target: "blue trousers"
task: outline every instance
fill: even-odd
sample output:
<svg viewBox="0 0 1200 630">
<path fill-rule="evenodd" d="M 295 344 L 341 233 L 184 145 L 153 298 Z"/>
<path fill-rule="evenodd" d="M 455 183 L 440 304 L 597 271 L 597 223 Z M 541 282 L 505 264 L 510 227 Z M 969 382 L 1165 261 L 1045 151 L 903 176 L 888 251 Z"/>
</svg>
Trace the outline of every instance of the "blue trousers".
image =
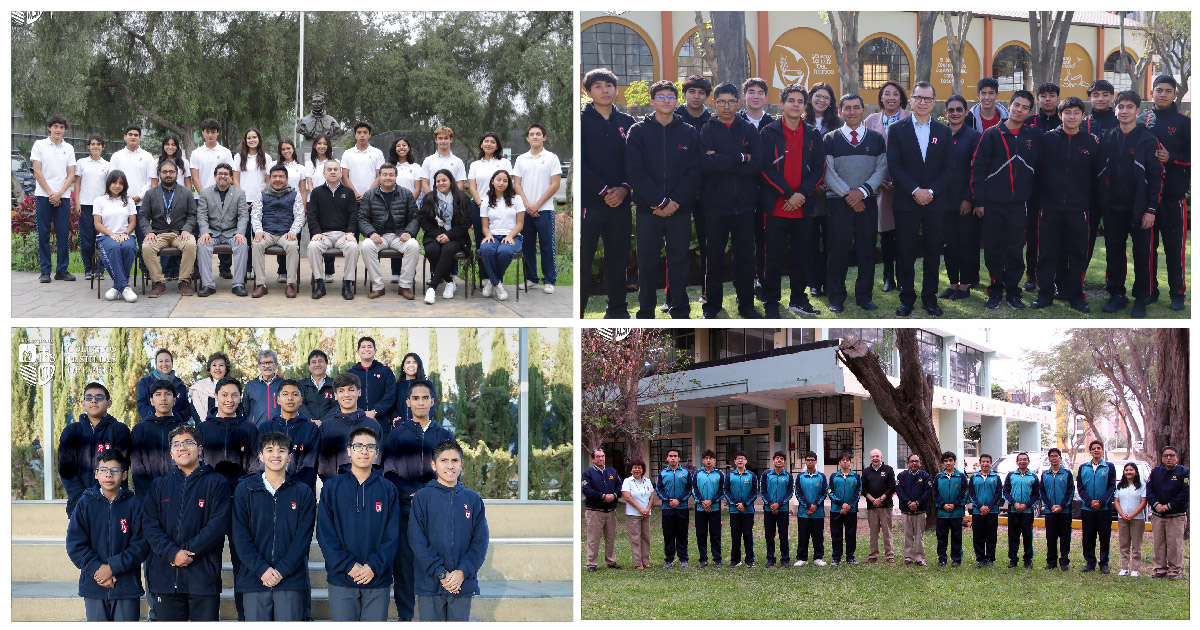
<svg viewBox="0 0 1200 630">
<path fill-rule="evenodd" d="M 487 276 L 494 286 L 501 283 L 505 273 L 512 261 L 514 255 L 523 250 L 523 235 L 519 234 L 514 237 L 514 245 L 508 245 L 498 240 L 480 245 L 479 251 L 482 259 L 482 263 Z"/>
<path fill-rule="evenodd" d="M 526 214 L 522 234 L 524 238 L 523 251 L 528 278 L 535 284 L 541 284 L 539 278 L 546 283 L 552 285 L 556 283 L 557 279 L 554 212 L 542 210 L 536 218 Z M 536 255 L 539 242 L 541 246 L 541 275 L 539 275 Z"/>
<path fill-rule="evenodd" d="M 41 273 L 46 274 L 51 272 L 50 234 L 52 229 L 56 236 L 57 262 L 54 271 L 58 273 L 67 273 L 69 258 L 70 203 L 67 198 L 60 199 L 60 204 L 56 207 L 51 204 L 48 196 L 35 196 L 35 210 L 36 226 L 38 234 L 38 255 Z"/>
<path fill-rule="evenodd" d="M 104 268 L 108 270 L 113 279 L 115 289 L 121 291 L 128 286 L 128 281 L 132 266 L 136 258 L 136 248 L 134 239 L 130 238 L 120 243 L 108 236 L 100 234 L 95 241 L 95 246 L 100 250 L 101 260 Z"/>
<path fill-rule="evenodd" d="M 96 239 L 97 233 L 95 229 L 93 215 L 93 205 L 80 205 L 81 212 L 78 225 L 79 229 L 79 237 L 84 268 L 86 273 L 90 273 L 99 270 L 93 269 L 93 259 L 96 252 Z"/>
</svg>

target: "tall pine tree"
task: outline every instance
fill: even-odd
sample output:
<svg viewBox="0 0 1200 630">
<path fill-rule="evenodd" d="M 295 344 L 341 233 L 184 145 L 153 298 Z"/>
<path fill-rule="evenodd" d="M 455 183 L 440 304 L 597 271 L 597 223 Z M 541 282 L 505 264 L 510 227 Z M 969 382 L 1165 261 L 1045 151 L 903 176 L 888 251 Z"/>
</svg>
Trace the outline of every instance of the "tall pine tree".
<svg viewBox="0 0 1200 630">
<path fill-rule="evenodd" d="M 512 404 L 513 388 L 513 376 L 511 355 L 508 348 L 508 339 L 503 328 L 495 328 L 492 333 L 491 356 L 487 380 L 481 392 L 478 416 L 483 429 L 484 439 L 490 449 L 497 450 L 510 451 L 516 427 Z"/>
<path fill-rule="evenodd" d="M 480 394 L 483 382 L 483 366 L 477 328 L 465 327 L 458 329 L 458 347 L 455 368 L 455 391 L 451 393 L 449 414 L 457 428 L 456 436 L 461 443 L 472 445 L 486 438 L 484 427 L 478 408 Z"/>
<path fill-rule="evenodd" d="M 429 328 L 429 356 L 425 366 L 427 377 L 434 386 L 436 398 L 431 413 L 431 420 L 445 424 L 443 420 L 447 419 L 444 413 L 444 404 L 445 394 L 442 381 L 440 360 L 438 350 L 437 338 L 439 328 Z M 459 436 L 456 424 L 455 426 L 455 436 Z"/>
<path fill-rule="evenodd" d="M 554 346 L 550 371 L 550 418 L 546 425 L 546 442 L 550 445 L 572 444 L 574 419 L 573 413 L 574 367 L 575 364 L 573 332 L 572 328 L 560 328 L 557 342 Z"/>
<path fill-rule="evenodd" d="M 530 447 L 540 449 L 546 447 L 543 423 L 547 417 L 546 408 L 546 387 L 544 365 L 544 355 L 543 342 L 538 329 L 531 328 L 527 330 L 529 351 L 528 360 L 528 416 Z"/>
</svg>

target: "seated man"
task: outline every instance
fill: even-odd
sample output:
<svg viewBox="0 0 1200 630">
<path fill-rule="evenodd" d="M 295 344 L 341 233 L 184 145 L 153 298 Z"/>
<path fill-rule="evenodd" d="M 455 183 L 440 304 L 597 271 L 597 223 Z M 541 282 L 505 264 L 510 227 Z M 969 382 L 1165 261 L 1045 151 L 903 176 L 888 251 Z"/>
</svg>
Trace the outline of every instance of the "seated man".
<svg viewBox="0 0 1200 630">
<path fill-rule="evenodd" d="M 252 294 L 253 299 L 267 295 L 265 250 L 275 244 L 283 248 L 286 256 L 286 279 L 285 294 L 287 298 L 295 298 L 297 294 L 299 263 L 299 236 L 305 220 L 303 196 L 288 184 L 288 170 L 283 164 L 276 164 L 269 171 L 269 186 L 263 189 L 261 199 L 253 202 L 250 217 L 254 238 L 252 246 L 253 254 L 253 267 L 257 284 Z"/>
<path fill-rule="evenodd" d="M 355 221 L 357 213 L 357 204 L 354 192 L 341 184 L 341 166 L 337 160 L 329 158 L 324 167 L 325 182 L 314 187 L 307 210 L 307 219 L 311 237 L 307 252 L 314 280 L 312 298 L 319 299 L 326 294 L 324 278 L 321 274 L 324 253 L 331 248 L 338 248 L 345 258 L 342 295 L 345 300 L 351 300 L 355 297 L 351 286 L 356 274 L 359 246 L 355 232 Z"/>
<path fill-rule="evenodd" d="M 145 267 L 153 285 L 147 297 L 156 298 L 165 293 L 165 279 L 157 252 L 167 247 L 176 247 L 182 251 L 181 273 L 178 289 L 181 295 L 187 296 L 194 295 L 190 280 L 196 256 L 197 243 L 193 236 L 197 220 L 197 210 L 192 194 L 176 185 L 178 170 L 175 162 L 165 161 L 159 165 L 158 177 L 161 184 L 147 191 L 139 208 L 137 231 L 143 234 L 142 251 Z"/>
<path fill-rule="evenodd" d="M 201 285 L 197 293 L 201 297 L 206 297 L 215 293 L 215 282 L 212 270 L 212 258 L 215 245 L 231 245 L 233 249 L 233 280 L 232 292 L 241 298 L 247 295 L 244 284 L 248 249 L 245 234 L 248 222 L 248 207 L 244 191 L 232 184 L 232 167 L 226 164 L 219 164 L 214 171 L 216 183 L 200 191 L 197 221 L 199 226 L 198 249 L 197 255 Z"/>
<path fill-rule="evenodd" d="M 418 208 L 413 197 L 407 190 L 396 188 L 396 165 L 388 163 L 381 166 L 379 170 L 380 185 L 365 192 L 359 205 L 358 218 L 359 231 L 367 237 L 360 246 L 371 280 L 371 290 L 367 297 L 373 299 L 385 295 L 385 286 L 379 263 L 379 251 L 388 248 L 399 251 L 403 255 L 399 284 L 399 294 L 409 300 L 415 299 L 412 289 L 415 278 L 417 261 L 420 255 L 418 242 L 415 237 L 419 229 Z"/>
</svg>

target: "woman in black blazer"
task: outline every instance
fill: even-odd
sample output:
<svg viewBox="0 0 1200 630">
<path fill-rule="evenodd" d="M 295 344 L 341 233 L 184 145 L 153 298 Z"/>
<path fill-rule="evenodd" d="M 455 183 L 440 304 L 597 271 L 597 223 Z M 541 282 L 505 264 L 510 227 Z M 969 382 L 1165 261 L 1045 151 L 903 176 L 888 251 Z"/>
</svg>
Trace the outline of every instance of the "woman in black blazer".
<svg viewBox="0 0 1200 630">
<path fill-rule="evenodd" d="M 443 169 L 436 172 L 434 179 L 434 190 L 424 196 L 420 213 L 420 221 L 426 258 L 431 267 L 431 279 L 425 295 L 425 303 L 431 304 L 435 303 L 437 286 L 445 280 L 447 286 L 442 295 L 443 299 L 453 299 L 455 288 L 452 275 L 455 264 L 455 255 L 459 252 L 470 252 L 471 209 L 467 196 L 460 191 L 454 183 L 454 176 L 449 170 Z"/>
</svg>

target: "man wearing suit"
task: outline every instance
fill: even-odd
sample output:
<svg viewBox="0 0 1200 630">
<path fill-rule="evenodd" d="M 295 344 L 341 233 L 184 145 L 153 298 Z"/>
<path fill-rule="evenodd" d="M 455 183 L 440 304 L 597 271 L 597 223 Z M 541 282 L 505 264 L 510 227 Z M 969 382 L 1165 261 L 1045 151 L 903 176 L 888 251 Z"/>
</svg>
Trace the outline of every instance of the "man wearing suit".
<svg viewBox="0 0 1200 630">
<path fill-rule="evenodd" d="M 924 259 L 921 297 L 925 312 L 939 317 L 943 312 L 936 302 L 945 207 L 946 191 L 952 170 L 948 160 L 953 146 L 949 127 L 932 119 L 931 113 L 935 100 L 935 89 L 927 82 L 917 82 L 912 91 L 913 115 L 888 127 L 888 167 L 898 192 L 892 200 L 897 233 L 897 275 L 901 303 L 896 312 L 897 316 L 907 316 L 912 313 L 915 300 L 915 264 L 918 242 L 918 229 L 923 226 Z"/>
<path fill-rule="evenodd" d="M 232 167 L 221 163 L 214 171 L 216 184 L 201 190 L 197 218 L 199 227 L 198 248 L 199 271 L 201 286 L 197 293 L 201 298 L 215 293 L 215 282 L 212 270 L 212 258 L 214 246 L 220 244 L 231 245 L 233 250 L 233 293 L 241 298 L 248 295 L 244 282 L 249 248 L 245 234 L 249 221 L 249 212 L 244 191 L 232 184 Z"/>
<path fill-rule="evenodd" d="M 144 194 L 138 215 L 138 229 L 144 236 L 142 250 L 145 266 L 153 284 L 148 296 L 156 299 L 165 293 L 165 280 L 158 254 L 164 248 L 172 246 L 179 248 L 182 253 L 181 269 L 178 287 L 181 295 L 187 296 L 194 295 L 190 280 L 196 254 L 196 241 L 192 236 L 196 226 L 196 208 L 192 195 L 177 184 L 178 171 L 175 162 L 165 161 L 159 164 L 158 173 L 160 185 L 152 188 Z"/>
</svg>

